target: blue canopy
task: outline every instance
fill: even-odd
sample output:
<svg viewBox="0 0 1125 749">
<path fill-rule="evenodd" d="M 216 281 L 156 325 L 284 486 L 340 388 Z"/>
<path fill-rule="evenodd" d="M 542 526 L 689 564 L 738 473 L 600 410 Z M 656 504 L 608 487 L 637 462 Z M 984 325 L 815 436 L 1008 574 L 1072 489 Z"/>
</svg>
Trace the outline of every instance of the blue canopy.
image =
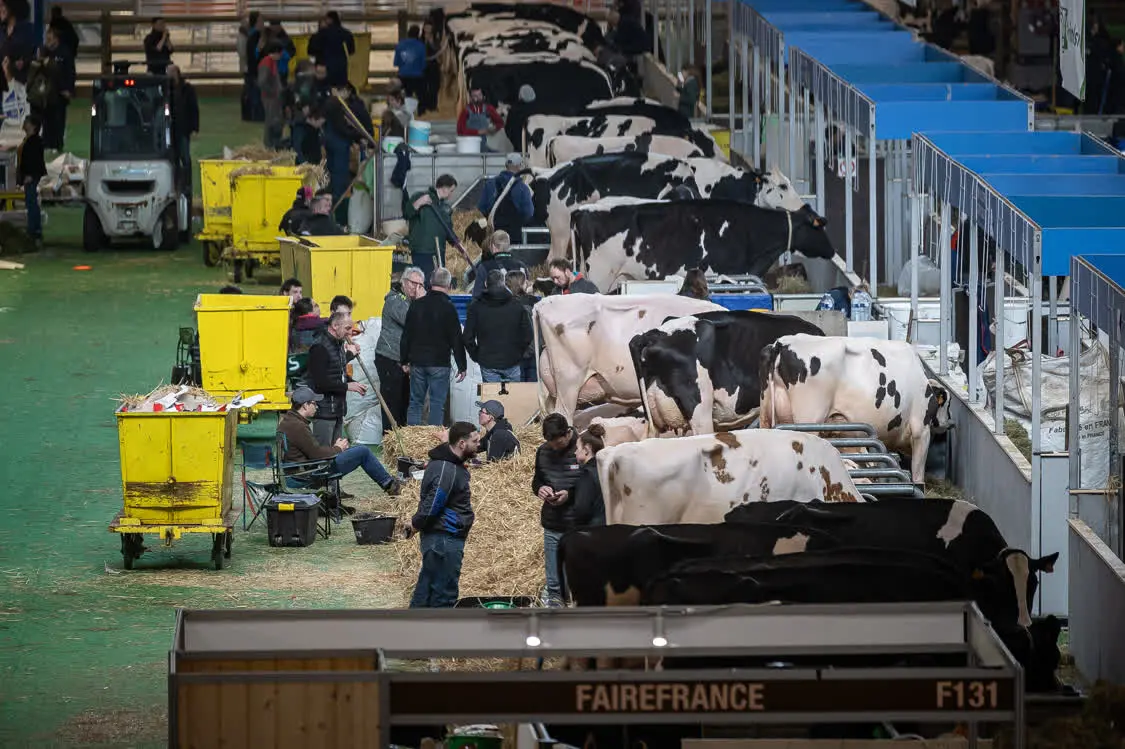
<svg viewBox="0 0 1125 749">
<path fill-rule="evenodd" d="M 1108 330 L 1117 324 L 1118 317 L 1125 319 L 1125 255 L 1083 255 L 1072 258 L 1071 269 L 1072 274 L 1071 301 L 1072 307 L 1101 329 Z"/>
<path fill-rule="evenodd" d="M 868 4 L 851 0 L 741 0 L 753 11 L 748 22 L 736 24 L 736 33 L 747 34 L 756 45 L 793 66 L 801 85 L 826 102 L 833 114 L 866 136 L 873 119 L 876 140 L 903 140 L 920 131 L 964 130 L 979 131 L 1028 129 L 1032 114 L 1030 102 L 1017 92 L 997 84 L 943 50 L 915 39 L 913 33 L 874 11 Z M 789 54 L 798 49 L 798 58 L 810 58 L 846 85 L 855 96 L 848 103 L 840 102 L 839 91 L 810 65 L 789 62 Z"/>
<path fill-rule="evenodd" d="M 924 133 L 919 137 L 917 169 L 922 188 L 962 211 L 973 211 L 980 221 L 991 209 L 995 223 L 984 227 L 1003 249 L 1029 267 L 1032 258 L 1027 254 L 1038 234 L 1043 276 L 1064 276 L 1070 273 L 1072 256 L 1080 253 L 1125 254 L 1125 157 L 1089 135 L 1065 132 Z"/>
</svg>

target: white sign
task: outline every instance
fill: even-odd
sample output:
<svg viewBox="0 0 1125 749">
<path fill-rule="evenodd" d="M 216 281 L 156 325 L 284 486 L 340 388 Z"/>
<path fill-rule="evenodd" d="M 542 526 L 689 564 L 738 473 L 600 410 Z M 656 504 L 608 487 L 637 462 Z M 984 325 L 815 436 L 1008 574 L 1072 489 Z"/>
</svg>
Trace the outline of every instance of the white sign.
<svg viewBox="0 0 1125 749">
<path fill-rule="evenodd" d="M 1059 61 L 1063 88 L 1081 100 L 1085 100 L 1086 68 L 1086 0 L 1060 0 L 1059 47 Z"/>
<path fill-rule="evenodd" d="M 844 157 L 837 157 L 836 169 L 837 175 L 840 179 L 846 179 L 848 170 L 849 170 L 853 176 L 858 175 L 857 166 L 857 159 L 854 157 L 846 161 Z"/>
</svg>

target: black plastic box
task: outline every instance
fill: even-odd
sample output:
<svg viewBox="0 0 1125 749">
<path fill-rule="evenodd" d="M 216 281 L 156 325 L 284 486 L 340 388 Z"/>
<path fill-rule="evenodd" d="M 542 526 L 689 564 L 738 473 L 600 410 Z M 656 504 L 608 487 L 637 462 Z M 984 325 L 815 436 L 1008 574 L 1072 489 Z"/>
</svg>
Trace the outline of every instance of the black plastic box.
<svg viewBox="0 0 1125 749">
<path fill-rule="evenodd" d="M 309 547 L 316 541 L 320 504 L 320 500 L 314 495 L 286 495 L 271 498 L 266 507 L 268 540 L 271 547 Z"/>
</svg>

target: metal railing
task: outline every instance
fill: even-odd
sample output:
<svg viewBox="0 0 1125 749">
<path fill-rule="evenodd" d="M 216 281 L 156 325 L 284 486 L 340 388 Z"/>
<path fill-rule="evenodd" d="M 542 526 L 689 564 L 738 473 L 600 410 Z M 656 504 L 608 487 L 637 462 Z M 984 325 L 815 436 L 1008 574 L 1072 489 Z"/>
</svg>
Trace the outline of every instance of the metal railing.
<svg viewBox="0 0 1125 749">
<path fill-rule="evenodd" d="M 868 450 L 863 453 L 849 453 L 841 456 L 858 464 L 884 464 L 888 468 L 864 468 L 850 469 L 848 473 L 852 480 L 867 479 L 871 481 L 857 486 L 861 493 L 874 498 L 901 497 L 923 497 L 923 491 L 913 483 L 910 475 L 900 468 L 897 458 L 891 454 L 877 437 L 877 433 L 872 425 L 861 423 L 840 423 L 836 424 L 779 424 L 775 429 L 820 434 L 858 433 L 866 436 L 860 437 L 834 437 L 825 439 L 838 450 L 842 448 L 859 448 Z"/>
</svg>

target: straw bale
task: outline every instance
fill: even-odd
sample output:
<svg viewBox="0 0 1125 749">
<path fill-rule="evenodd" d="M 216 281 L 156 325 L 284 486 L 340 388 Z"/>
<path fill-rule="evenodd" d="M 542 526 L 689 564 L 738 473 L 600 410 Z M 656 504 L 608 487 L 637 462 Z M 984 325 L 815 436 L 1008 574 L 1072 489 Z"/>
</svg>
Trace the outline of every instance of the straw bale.
<svg viewBox="0 0 1125 749">
<path fill-rule="evenodd" d="M 238 177 L 249 175 L 262 175 L 269 176 L 274 173 L 272 167 L 261 163 L 251 162 L 246 165 L 234 169 L 229 173 L 229 177 L 232 187 Z"/>
<path fill-rule="evenodd" d="M 521 452 L 512 459 L 470 467 L 472 499 L 476 519 L 467 541 L 462 569 L 460 589 L 461 596 L 537 596 L 545 584 L 542 530 L 539 520 L 541 502 L 531 491 L 536 448 L 542 443 L 540 427 L 532 426 L 515 429 L 521 443 Z M 395 543 L 403 605 L 407 602 L 415 584 L 420 563 L 417 538 Z M 403 427 L 400 432 L 407 456 L 422 460 L 439 443 L 433 427 Z M 393 510 L 404 526 L 417 509 L 421 481 L 409 481 L 395 502 Z M 397 439 L 384 440 L 385 464 L 393 467 L 399 454 Z"/>
<path fill-rule="evenodd" d="M 291 166 L 296 163 L 296 153 L 291 150 L 273 150 L 261 144 L 247 144 L 230 151 L 229 158 L 235 160 L 245 160 L 267 162 L 272 165 Z"/>
<path fill-rule="evenodd" d="M 468 226 L 484 216 L 477 209 L 465 211 L 457 211 L 452 214 L 453 229 L 474 262 L 479 262 L 483 249 L 475 242 L 464 239 L 465 232 Z M 461 254 L 454 248 L 449 248 L 446 253 L 446 266 L 456 280 L 462 279 L 469 268 Z"/>
<path fill-rule="evenodd" d="M 329 183 L 329 175 L 326 165 L 323 161 L 317 164 L 308 163 L 297 166 L 295 171 L 302 179 L 304 184 L 319 189 L 327 187 Z"/>
<path fill-rule="evenodd" d="M 145 395 L 135 394 L 121 394 L 115 399 L 120 407 L 130 411 L 145 410 L 151 410 L 152 404 L 170 394 L 179 392 L 183 386 L 171 384 L 167 385 L 160 385 Z M 192 410 L 202 405 L 213 406 L 221 405 L 218 401 L 203 389 L 191 386 L 178 397 L 177 401 L 185 404 L 185 409 Z"/>
</svg>

